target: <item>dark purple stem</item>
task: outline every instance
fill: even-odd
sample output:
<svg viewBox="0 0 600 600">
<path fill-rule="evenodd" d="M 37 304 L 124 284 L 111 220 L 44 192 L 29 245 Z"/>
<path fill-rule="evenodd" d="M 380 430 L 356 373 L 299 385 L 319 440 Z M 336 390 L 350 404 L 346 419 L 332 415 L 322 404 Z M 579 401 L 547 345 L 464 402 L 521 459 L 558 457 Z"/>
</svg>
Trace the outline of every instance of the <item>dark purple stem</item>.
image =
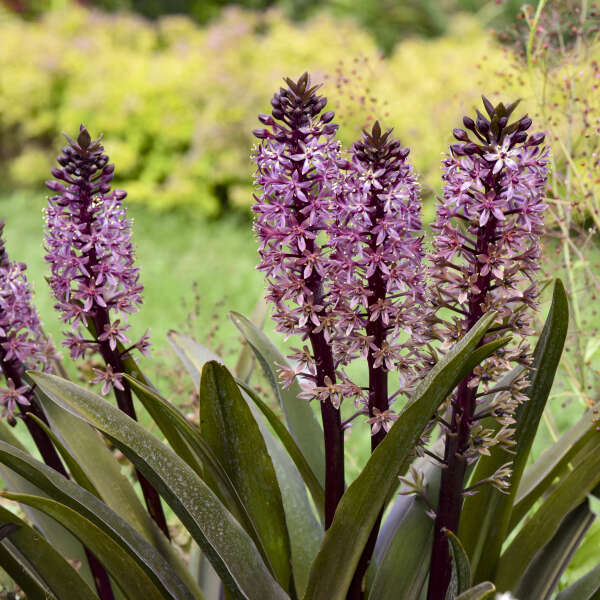
<svg viewBox="0 0 600 600">
<path fill-rule="evenodd" d="M 159 494 L 152 485 L 140 471 L 136 468 L 136 474 L 142 490 L 148 512 L 166 537 L 170 540 L 170 534 Z M 131 389 L 127 381 L 121 380 L 124 390 L 114 389 L 115 396 L 119 409 L 137 422 L 137 418 L 133 402 Z M 115 373 L 121 373 L 125 371 L 121 355 L 117 350 L 111 350 L 108 340 L 98 342 L 100 352 L 106 364 L 111 366 Z M 98 336 L 104 329 L 105 325 L 110 324 L 108 310 L 97 307 L 94 324 Z"/>
<path fill-rule="evenodd" d="M 335 408 L 331 402 L 328 400 L 321 403 L 321 412 L 323 424 L 325 453 L 325 529 L 329 528 L 333 520 L 337 506 L 345 490 L 344 463 L 344 446 L 343 429 L 341 423 L 340 410 Z M 325 340 L 323 332 L 309 334 L 316 364 L 317 376 L 317 386 L 324 386 L 326 376 L 335 383 L 335 371 L 331 349 Z"/>
<path fill-rule="evenodd" d="M 476 408 L 477 387 L 469 387 L 470 374 L 460 383 L 452 408 L 450 430 L 447 434 L 444 458 L 446 466 L 442 472 L 438 509 L 434 527 L 434 538 L 427 600 L 445 600 L 452 570 L 448 539 L 446 531 L 457 533 L 463 500 L 463 488 L 467 463 L 464 454 L 469 446 L 471 428 L 473 424 Z M 482 307 L 490 287 L 491 271 L 484 276 L 478 274 L 477 283 L 478 293 L 469 294 L 468 316 L 466 320 L 466 331 L 470 330 L 484 313 Z M 489 245 L 495 234 L 497 220 L 492 216 L 485 227 L 479 229 L 475 255 L 486 254 Z"/>
</svg>

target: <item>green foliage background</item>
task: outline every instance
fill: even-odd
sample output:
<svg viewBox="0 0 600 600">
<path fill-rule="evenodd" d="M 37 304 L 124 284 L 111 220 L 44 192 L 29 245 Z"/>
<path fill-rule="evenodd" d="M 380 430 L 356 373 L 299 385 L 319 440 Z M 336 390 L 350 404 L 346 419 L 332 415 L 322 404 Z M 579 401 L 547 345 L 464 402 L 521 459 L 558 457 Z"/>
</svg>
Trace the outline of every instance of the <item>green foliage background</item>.
<svg viewBox="0 0 600 600">
<path fill-rule="evenodd" d="M 257 113 L 268 110 L 268 100 L 285 74 L 295 77 L 308 69 L 318 81 L 326 81 L 326 92 L 343 125 L 341 138 L 350 143 L 369 117 L 381 118 L 411 148 L 413 161 L 426 187 L 439 187 L 439 159 L 462 110 L 471 110 L 482 90 L 493 97 L 516 95 L 496 73 L 509 70 L 509 59 L 474 17 L 462 13 L 449 19 L 444 36 L 428 40 L 415 37 L 405 38 L 383 59 L 373 36 L 354 22 L 324 12 L 297 24 L 278 10 L 254 12 L 229 6 L 218 18 L 203 28 L 185 16 L 165 16 L 153 21 L 128 13 L 106 14 L 71 5 L 29 21 L 6 13 L 0 20 L 3 50 L 0 54 L 0 178 L 9 189 L 28 187 L 41 190 L 40 182 L 47 178 L 63 131 L 73 134 L 81 121 L 95 134 L 104 132 L 106 149 L 116 165 L 117 185 L 128 190 L 130 200 L 158 209 L 185 208 L 212 218 L 233 207 L 247 208 L 252 202 L 250 151 Z"/>
</svg>

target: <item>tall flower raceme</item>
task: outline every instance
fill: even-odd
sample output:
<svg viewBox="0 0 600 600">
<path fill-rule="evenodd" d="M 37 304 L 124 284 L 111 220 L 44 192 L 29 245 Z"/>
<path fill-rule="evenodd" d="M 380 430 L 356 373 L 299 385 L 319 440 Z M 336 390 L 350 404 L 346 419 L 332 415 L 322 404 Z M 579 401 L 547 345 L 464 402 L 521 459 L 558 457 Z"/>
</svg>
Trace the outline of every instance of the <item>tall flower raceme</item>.
<svg viewBox="0 0 600 600">
<path fill-rule="evenodd" d="M 339 363 L 347 364 L 358 356 L 367 361 L 369 370 L 368 392 L 358 385 L 349 386 L 348 395 L 354 395 L 357 407 L 367 411 L 372 429 L 372 449 L 380 443 L 396 417 L 390 404 L 399 392 L 407 392 L 412 389 L 423 343 L 424 324 L 422 319 L 425 297 L 419 190 L 419 185 L 407 158 L 410 150 L 391 137 L 392 130 L 384 132 L 376 121 L 370 132 L 364 132 L 360 140 L 354 143 L 351 158 L 338 180 L 332 182 L 334 219 L 329 230 L 331 295 L 332 313 L 335 319 L 334 356 Z M 391 399 L 388 389 L 388 376 L 391 371 L 400 376 L 400 389 Z"/>
<path fill-rule="evenodd" d="M 330 220 L 331 198 L 322 172 L 338 153 L 339 145 L 334 139 L 338 126 L 331 122 L 334 116 L 333 112 L 322 112 L 328 100 L 317 93 L 320 86 L 312 86 L 307 72 L 296 82 L 286 78 L 287 87 L 272 97 L 272 115 L 260 115 L 261 122 L 268 127 L 254 132 L 261 141 L 254 154 L 257 167 L 255 182 L 261 191 L 252 209 L 256 213 L 255 227 L 260 243 L 259 253 L 261 258 L 259 269 L 265 273 L 268 289 L 268 298 L 274 305 L 273 317 L 279 330 L 288 335 L 299 335 L 311 345 L 298 349 L 292 357 L 300 366 L 301 371 L 283 374 L 290 381 L 299 373 L 306 384 L 307 399 L 317 398 L 320 402 L 324 433 L 326 458 L 326 528 L 330 525 L 337 505 L 344 491 L 343 431 L 339 408 L 343 391 L 336 379 L 335 366 L 330 342 L 333 332 L 327 283 L 330 260 L 322 239 Z"/>
<path fill-rule="evenodd" d="M 410 150 L 391 136 L 392 130 L 382 132 L 380 125 L 376 120 L 370 132 L 363 132 L 361 139 L 353 144 L 351 160 L 344 164 L 338 160 L 339 174 L 330 173 L 334 218 L 329 230 L 330 263 L 330 294 L 335 331 L 333 343 L 335 360 L 344 366 L 359 356 L 368 364 L 368 384 L 366 388 L 341 377 L 346 384 L 346 395 L 354 397 L 357 409 L 367 412 L 372 434 L 371 446 L 374 451 L 398 416 L 390 405 L 399 394 L 411 392 L 422 362 L 421 349 L 425 343 L 423 313 L 425 297 L 419 190 L 418 182 L 407 159 Z M 372 530 L 356 571 L 348 598 L 363 598 L 363 580 L 377 539 L 381 518 L 381 514 Z M 390 396 L 389 373 L 400 379 L 398 391 Z"/>
<path fill-rule="evenodd" d="M 130 387 L 123 378 L 125 355 L 136 349 L 145 354 L 149 346 L 148 331 L 132 346 L 126 332 L 130 328 L 125 315 L 136 312 L 142 301 L 138 267 L 134 266 L 135 251 L 131 238 L 131 226 L 122 203 L 127 193 L 121 190 L 110 191 L 114 169 L 99 140 L 92 140 L 86 128 L 82 124 L 76 141 L 67 137 L 68 143 L 57 160 L 61 167 L 51 170 L 56 180 L 46 182 L 47 187 L 57 193 L 49 199 L 46 215 L 45 241 L 46 259 L 51 268 L 50 285 L 57 302 L 55 307 L 72 330 L 65 333 L 65 344 L 74 360 L 97 350 L 105 363 L 105 369 L 95 369 L 96 376 L 91 383 L 101 383 L 103 395 L 113 389 L 119 408 L 131 417 L 136 418 Z M 168 537 L 168 529 L 158 494 L 139 471 L 138 476 L 150 514 Z"/>
<path fill-rule="evenodd" d="M 496 311 L 499 317 L 482 344 L 507 331 L 513 332 L 516 342 L 500 350 L 463 380 L 450 400 L 450 420 L 440 419 L 446 438 L 439 503 L 435 523 L 435 533 L 428 596 L 428 600 L 443 600 L 452 575 L 446 530 L 457 532 L 465 486 L 466 467 L 494 445 L 511 450 L 515 407 L 524 400 L 523 390 L 527 383 L 527 369 L 507 389 L 496 384 L 515 362 L 529 366 L 531 354 L 526 338 L 533 333 L 531 323 L 537 304 L 537 288 L 534 276 L 539 267 L 547 169 L 547 151 L 540 147 L 545 137 L 542 133 L 527 134 L 533 120 L 525 116 L 511 123 L 510 118 L 517 104 L 495 106 L 483 98 L 488 117 L 477 111 L 476 121 L 466 116 L 463 121 L 466 129 L 454 129 L 454 135 L 458 142 L 450 147 L 450 154 L 444 161 L 444 192 L 437 211 L 430 271 L 433 307 L 432 334 L 443 341 L 442 350 L 460 338 L 488 311 Z M 504 465 L 490 481 L 500 489 L 506 488 L 510 465 Z M 481 422 L 491 416 L 498 421 L 497 429 L 483 428 Z M 495 391 L 494 402 L 491 406 L 485 395 Z"/>
</svg>

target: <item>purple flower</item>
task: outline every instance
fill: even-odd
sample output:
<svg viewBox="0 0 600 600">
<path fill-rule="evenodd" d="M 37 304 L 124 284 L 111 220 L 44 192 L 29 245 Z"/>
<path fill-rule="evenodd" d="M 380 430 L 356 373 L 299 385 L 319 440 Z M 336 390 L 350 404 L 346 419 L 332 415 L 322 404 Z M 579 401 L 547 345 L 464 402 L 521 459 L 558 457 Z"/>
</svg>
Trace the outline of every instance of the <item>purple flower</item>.
<svg viewBox="0 0 600 600">
<path fill-rule="evenodd" d="M 339 407 L 343 397 L 343 382 L 338 383 L 330 343 L 333 327 L 329 311 L 331 300 L 327 297 L 326 280 L 331 263 L 321 239 L 330 223 L 330 194 L 325 183 L 328 168 L 334 167 L 339 145 L 333 138 L 338 127 L 331 123 L 333 112 L 321 113 L 328 100 L 316 94 L 319 86 L 312 86 L 307 72 L 296 82 L 286 78 L 286 86 L 272 97 L 272 115 L 259 115 L 261 122 L 269 128 L 254 131 L 261 142 L 254 153 L 257 169 L 255 182 L 260 192 L 253 209 L 256 215 L 255 229 L 260 242 L 259 252 L 261 259 L 259 269 L 265 273 L 268 290 L 267 298 L 272 302 L 277 329 L 287 335 L 296 334 L 309 341 L 313 352 L 302 352 L 302 359 L 305 369 L 301 378 L 307 384 L 300 397 L 319 400 L 323 422 L 325 449 L 328 460 L 325 479 L 325 528 L 331 524 L 338 503 L 344 491 L 344 442 Z M 296 371 L 284 370 L 284 381 L 291 382 Z"/>
<path fill-rule="evenodd" d="M 61 181 L 48 181 L 46 187 L 58 193 L 49 199 L 46 215 L 45 244 L 47 261 L 51 270 L 50 285 L 57 302 L 55 306 L 62 315 L 63 320 L 73 326 L 73 332 L 67 332 L 64 344 L 68 349 L 72 358 L 78 358 L 99 347 L 107 363 L 119 372 L 117 343 L 129 344 L 130 340 L 125 332 L 129 329 L 125 313 L 136 312 L 142 301 L 138 268 L 134 266 L 135 251 L 131 239 L 131 224 L 121 203 L 127 194 L 120 190 L 111 191 L 110 185 L 114 172 L 114 165 L 110 164 L 99 139 L 93 142 L 86 128 L 82 125 L 76 142 L 67 136 L 68 143 L 57 160 L 61 167 L 52 170 L 54 177 Z M 98 344 L 91 343 L 81 331 L 91 325 L 95 329 Z M 106 381 L 112 381 L 119 390 L 112 372 L 106 371 Z M 132 347 L 148 348 L 147 337 Z"/>
<path fill-rule="evenodd" d="M 389 414 L 386 372 L 399 370 L 403 389 L 408 390 L 415 378 L 415 367 L 418 360 L 417 350 L 423 343 L 423 323 L 421 309 L 425 298 L 419 191 L 419 186 L 407 158 L 409 150 L 391 136 L 391 129 L 383 133 L 376 121 L 371 131 L 363 133 L 362 138 L 353 145 L 351 161 L 341 165 L 337 179 L 331 181 L 334 219 L 328 231 L 330 239 L 330 301 L 335 319 L 334 354 L 342 365 L 360 356 L 368 360 L 370 379 L 369 421 L 375 434 L 381 430 L 380 420 L 373 418 L 377 407 L 377 414 Z"/>
<path fill-rule="evenodd" d="M 15 407 L 19 405 L 30 405 L 31 391 L 21 380 L 26 369 L 40 370 L 44 371 L 49 369 L 51 359 L 56 358 L 56 352 L 53 346 L 42 333 L 40 320 L 32 302 L 31 291 L 25 273 L 26 268 L 25 264 L 10 262 L 2 237 L 5 222 L 0 220 L 0 367 L 6 379 L 8 388 L 0 389 L 0 403 L 3 407 L 2 415 L 12 419 Z"/>
<path fill-rule="evenodd" d="M 261 141 L 254 153 L 257 168 L 255 182 L 260 191 L 253 208 L 256 215 L 255 229 L 260 242 L 259 252 L 261 259 L 258 269 L 264 272 L 267 279 L 268 298 L 274 305 L 273 317 L 279 330 L 287 335 L 301 335 L 303 339 L 319 334 L 330 340 L 332 327 L 327 318 L 330 301 L 326 298 L 325 281 L 330 265 L 327 249 L 319 238 L 327 230 L 330 219 L 330 195 L 323 175 L 324 167 L 337 157 L 339 144 L 333 139 L 338 127 L 330 123 L 334 113 L 320 114 L 327 101 L 316 93 L 320 86 L 311 86 L 310 79 L 306 73 L 296 82 L 286 79 L 288 86 L 273 97 L 273 116 L 259 115 L 261 122 L 271 128 L 254 131 Z M 316 373 L 314 358 L 307 353 L 304 361 L 309 372 Z M 324 390 L 315 390 L 315 395 L 322 399 L 327 396 Z M 288 373 L 284 375 L 284 381 L 291 381 Z M 336 380 L 330 372 L 330 380 Z"/>
<path fill-rule="evenodd" d="M 442 343 L 442 352 L 468 331 L 484 313 L 494 310 L 499 314 L 483 343 L 510 331 L 517 339 L 480 365 L 460 383 L 451 400 L 450 418 L 442 421 L 446 436 L 439 506 L 436 518 L 429 588 L 435 597 L 443 597 L 450 581 L 451 569 L 446 530 L 457 531 L 467 466 L 495 446 L 510 451 L 514 443 L 514 410 L 526 398 L 522 391 L 527 385 L 527 369 L 510 385 L 496 390 L 493 402 L 482 405 L 488 392 L 493 392 L 497 382 L 516 362 L 529 365 L 531 356 L 526 338 L 533 332 L 531 326 L 532 314 L 537 306 L 537 289 L 534 277 L 539 265 L 541 251 L 540 240 L 543 230 L 544 196 L 547 174 L 547 151 L 539 148 L 545 137 L 541 134 L 527 135 L 532 122 L 527 116 L 508 122 L 517 104 L 495 106 L 483 97 L 489 119 L 477 110 L 477 119 L 463 118 L 467 131 L 455 128 L 454 135 L 458 142 L 450 147 L 450 154 L 444 161 L 444 194 L 438 207 L 429 273 L 432 283 L 432 332 Z M 498 423 L 496 428 L 484 427 L 486 417 L 495 418 Z"/>
<path fill-rule="evenodd" d="M 27 396 L 30 390 L 29 386 L 25 385 L 16 388 L 12 379 L 7 379 L 7 388 L 0 389 L 0 402 L 4 407 L 2 417 L 7 415 L 12 416 L 17 405 L 21 405 L 26 406 L 30 405 L 30 401 Z"/>
</svg>

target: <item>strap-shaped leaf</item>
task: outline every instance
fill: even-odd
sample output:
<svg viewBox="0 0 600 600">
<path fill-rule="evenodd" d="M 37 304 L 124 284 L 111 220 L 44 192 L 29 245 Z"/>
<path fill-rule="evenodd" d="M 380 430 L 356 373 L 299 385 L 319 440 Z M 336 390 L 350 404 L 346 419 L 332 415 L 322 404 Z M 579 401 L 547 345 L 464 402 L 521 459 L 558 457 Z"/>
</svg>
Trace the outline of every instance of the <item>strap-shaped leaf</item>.
<svg viewBox="0 0 600 600">
<path fill-rule="evenodd" d="M 324 513 L 324 493 L 322 485 L 289 431 L 265 403 L 259 398 L 254 390 L 242 380 L 238 379 L 237 382 L 256 404 L 267 418 L 294 461 L 312 495 L 320 514 Z M 210 360 L 215 360 L 222 363 L 222 360 L 208 349 L 193 340 L 175 332 L 170 332 L 168 337 L 171 344 L 189 372 L 198 390 L 202 368 Z"/>
<path fill-rule="evenodd" d="M 382 524 L 367 577 L 368 600 L 385 600 L 392 597 L 398 597 L 407 600 L 420 600 L 422 589 L 426 584 L 431 554 L 431 545 L 433 538 L 433 519 L 427 514 L 429 507 L 423 498 L 413 495 L 398 495 Z M 428 456 L 414 460 L 411 468 L 418 472 L 423 481 L 428 500 L 436 507 L 438 498 L 441 473 L 441 465 Z M 434 444 L 432 451 L 438 453 L 443 450 L 443 436 Z M 373 572 L 373 581 L 369 586 L 369 575 Z M 410 544 L 405 543 L 410 539 Z"/>
<path fill-rule="evenodd" d="M 298 395 L 301 391 L 297 381 L 284 390 L 281 386 L 278 377 L 279 366 L 289 365 L 287 361 L 262 330 L 258 329 L 249 319 L 239 313 L 233 311 L 228 314 L 232 322 L 239 330 L 254 352 L 275 394 L 284 413 L 289 430 L 321 485 L 324 486 L 325 472 L 323 432 L 311 406 L 305 401 L 299 399 Z"/>
<path fill-rule="evenodd" d="M 142 403 L 173 449 L 208 485 L 251 536 L 262 556 L 266 558 L 267 554 L 264 548 L 257 528 L 246 508 L 239 492 L 221 462 L 208 443 L 203 437 L 197 427 L 188 422 L 179 410 L 159 395 L 157 391 L 127 374 L 123 376 L 129 381 L 136 396 Z"/>
<path fill-rule="evenodd" d="M 322 547 L 313 565 L 305 600 L 342 600 L 345 596 L 364 547 L 374 524 L 386 500 L 398 483 L 397 479 L 408 467 L 415 444 L 440 404 L 444 401 L 458 383 L 482 360 L 507 341 L 503 339 L 475 350 L 496 315 L 491 313 L 481 318 L 465 337 L 441 359 L 425 378 L 384 439 L 371 456 L 362 472 L 346 491 L 337 508 L 333 523 L 326 533 Z"/>
<path fill-rule="evenodd" d="M 455 600 L 491 600 L 495 593 L 496 589 L 493 583 L 489 582 L 483 582 L 465 591 L 458 596 Z"/>
<path fill-rule="evenodd" d="M 39 533 L 17 516 L 0 506 L 0 522 L 15 527 L 14 531 L 5 536 L 27 561 L 36 574 L 44 583 L 59 599 L 74 598 L 81 600 L 97 600 L 97 596 L 90 586 L 53 546 Z"/>
<path fill-rule="evenodd" d="M 556 588 L 563 573 L 594 520 L 596 516 L 590 511 L 587 499 L 567 515 L 554 536 L 536 555 L 517 584 L 514 590 L 515 597 L 522 598 L 528 597 L 543 600 L 549 600 Z"/>
<path fill-rule="evenodd" d="M 94 585 L 93 576 L 89 567 L 85 551 L 79 541 L 75 538 L 63 527 L 53 519 L 44 514 L 24 505 L 23 510 L 31 522 L 43 535 L 63 556 L 67 556 L 81 564 L 79 571 L 80 575 L 92 586 Z M 32 482 L 17 473 L 0 462 L 0 477 L 9 491 L 34 495 L 44 495 L 43 491 Z M 0 419 L 0 440 L 19 450 L 33 460 L 30 454 L 13 433 L 12 429 Z"/>
<path fill-rule="evenodd" d="M 598 436 L 592 410 L 591 408 L 583 416 L 578 423 L 566 432 L 551 446 L 544 451 L 541 455 L 524 473 L 515 497 L 509 528 L 510 531 L 516 526 L 534 504 L 548 489 L 557 476 L 567 471 L 569 463 L 577 457 L 581 452 L 587 453 L 586 446 L 594 441 Z"/>
<path fill-rule="evenodd" d="M 284 599 L 288 597 L 270 574 L 252 540 L 210 489 L 187 463 L 139 424 L 128 417 L 101 397 L 70 382 L 48 374 L 35 373 L 31 375 L 51 400 L 65 407 L 104 433 L 129 459 L 144 475 L 161 494 L 205 553 L 234 597 L 261 600 Z"/>
<path fill-rule="evenodd" d="M 198 428 L 189 423 L 179 411 L 153 389 L 126 374 L 124 377 L 130 382 L 135 393 L 149 413 L 173 449 L 210 487 L 251 536 L 263 556 L 265 555 L 257 529 L 246 509 L 237 489 L 219 459 L 201 434 Z"/>
<path fill-rule="evenodd" d="M 277 416 L 250 386 L 238 380 L 238 384 L 259 409 L 267 420 L 279 438 L 300 473 L 312 496 L 313 500 L 322 520 L 324 520 L 324 505 L 325 501 L 323 488 L 300 450 L 291 434 Z"/>
<path fill-rule="evenodd" d="M 239 493 L 260 537 L 269 564 L 282 587 L 287 588 L 291 577 L 289 541 L 280 490 L 273 464 L 260 430 L 233 377 L 224 366 L 215 361 L 210 361 L 203 367 L 200 388 L 200 424 L 202 435 L 223 466 Z"/>
<path fill-rule="evenodd" d="M 47 514 L 58 521 L 85 545 L 99 560 L 129 600 L 137 600 L 141 598 L 148 600 L 160 600 L 164 598 L 153 582 L 135 560 L 118 544 L 108 535 L 90 521 L 77 512 L 51 499 L 27 495 L 5 492 L 0 495 L 13 500 L 31 506 Z"/>
<path fill-rule="evenodd" d="M 570 586 L 563 590 L 557 595 L 556 600 L 597 600 L 600 596 L 600 563 L 589 572 Z"/>
<path fill-rule="evenodd" d="M 500 591 L 512 590 L 538 551 L 552 539 L 566 515 L 573 510 L 586 499 L 587 494 L 600 482 L 600 452 L 593 448 L 570 473 L 563 478 L 534 514 L 523 526 L 500 558 L 495 583 Z"/>
<path fill-rule="evenodd" d="M 87 424 L 60 406 L 48 401 L 42 389 L 35 388 L 38 400 L 47 415 L 52 431 L 91 483 L 104 503 L 117 512 L 149 541 L 153 542 L 160 536 L 164 535 L 152 526 L 152 522 L 133 487 L 121 471 L 121 467 L 96 431 Z"/>
<path fill-rule="evenodd" d="M 76 460 L 69 451 L 51 429 L 40 419 L 33 414 L 29 414 L 29 418 L 33 419 L 44 432 L 48 435 L 67 467 L 72 478 L 83 488 L 100 498 L 100 494 L 92 482 Z"/>
<path fill-rule="evenodd" d="M 53 433 L 58 437 L 81 470 L 90 481 L 102 501 L 121 516 L 158 550 L 171 565 L 192 595 L 197 599 L 201 597 L 201 591 L 190 576 L 186 566 L 179 555 L 150 517 L 130 482 L 121 472 L 121 468 L 101 437 L 92 427 L 57 404 L 48 400 L 41 388 L 36 388 L 36 394 L 40 403 L 48 417 Z M 133 359 L 125 354 L 123 360 L 125 369 L 135 371 L 139 377 L 143 377 Z M 118 349 L 121 353 L 124 349 L 119 345 Z"/>
<path fill-rule="evenodd" d="M 11 445 L 0 441 L 0 462 L 36 486 L 51 498 L 75 511 L 93 523 L 131 555 L 162 591 L 165 598 L 184 600 L 191 600 L 195 597 L 175 574 L 171 564 L 130 525 L 95 496 L 74 482 L 66 479 L 51 468 Z M 36 497 L 28 493 L 27 497 Z"/>
<path fill-rule="evenodd" d="M 568 301 L 562 282 L 557 278 L 554 287 L 552 303 L 544 328 L 534 351 L 534 359 L 529 388 L 526 392 L 528 401 L 519 406 L 516 412 L 515 440 L 514 455 L 499 449 L 493 450 L 491 456 L 480 459 L 472 479 L 476 482 L 491 476 L 503 463 L 512 462 L 511 488 L 507 494 L 487 486 L 465 501 L 462 515 L 479 514 L 479 519 L 461 518 L 459 535 L 471 560 L 475 581 L 494 580 L 499 556 L 508 530 L 514 498 L 531 449 L 536 432 L 547 401 L 560 360 L 568 326 Z"/>
<path fill-rule="evenodd" d="M 0 564 L 2 568 L 19 586 L 25 593 L 28 600 L 57 600 L 50 591 L 31 570 L 29 564 L 15 548 L 6 541 L 0 544 Z"/>
<path fill-rule="evenodd" d="M 303 480 L 287 452 L 270 431 L 265 422 L 262 414 L 243 390 L 242 394 L 254 416 L 264 439 L 276 473 L 282 499 L 288 533 L 290 541 L 291 560 L 294 579 L 294 586 L 298 597 L 302 597 L 307 585 L 311 566 L 317 554 L 321 544 L 324 532 L 321 524 L 317 519 L 308 497 Z"/>
</svg>

